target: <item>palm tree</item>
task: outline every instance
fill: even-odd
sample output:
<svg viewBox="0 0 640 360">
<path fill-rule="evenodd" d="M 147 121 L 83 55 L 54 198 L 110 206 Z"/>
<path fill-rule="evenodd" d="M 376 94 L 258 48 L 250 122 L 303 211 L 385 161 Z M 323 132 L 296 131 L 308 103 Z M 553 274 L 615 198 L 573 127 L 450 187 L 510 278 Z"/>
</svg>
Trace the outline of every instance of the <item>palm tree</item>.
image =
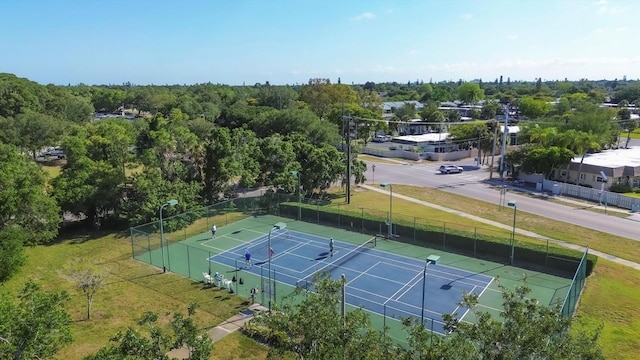
<svg viewBox="0 0 640 360">
<path fill-rule="evenodd" d="M 566 148 L 571 150 L 575 153 L 575 143 L 578 136 L 578 132 L 574 129 L 570 129 L 558 135 L 554 140 L 556 145 L 561 148 Z M 568 181 L 569 168 L 571 164 L 571 161 L 568 162 L 564 178 L 564 184 Z"/>
<path fill-rule="evenodd" d="M 579 132 L 575 142 L 575 153 L 582 154 L 581 161 L 579 165 L 578 174 L 578 179 L 577 184 L 580 185 L 581 179 L 583 162 L 586 155 L 588 151 L 600 149 L 600 145 L 599 141 L 598 136 L 590 132 L 589 133 L 583 132 Z"/>
</svg>

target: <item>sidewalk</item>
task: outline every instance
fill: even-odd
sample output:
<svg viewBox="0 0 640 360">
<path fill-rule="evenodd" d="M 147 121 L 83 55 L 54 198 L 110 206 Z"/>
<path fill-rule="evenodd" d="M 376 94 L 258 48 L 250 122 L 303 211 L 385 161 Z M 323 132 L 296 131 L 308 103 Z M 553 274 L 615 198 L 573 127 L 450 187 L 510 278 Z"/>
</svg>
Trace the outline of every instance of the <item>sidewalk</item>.
<svg viewBox="0 0 640 360">
<path fill-rule="evenodd" d="M 207 332 L 213 343 L 240 329 L 247 321 L 251 320 L 256 312 L 269 310 L 267 308 L 259 304 L 254 304 L 247 309 L 240 312 Z M 183 347 L 172 351 L 167 354 L 171 359 L 175 358 L 180 359 L 189 359 L 189 350 Z"/>
<path fill-rule="evenodd" d="M 512 230 L 512 226 L 507 225 L 449 208 L 439 205 L 409 197 L 401 194 L 393 193 L 393 197 L 413 202 L 422 205 L 480 222 L 496 227 L 508 230 Z M 544 241 L 548 241 L 559 246 L 580 251 L 584 251 L 585 247 L 550 238 L 530 231 L 516 228 L 516 233 L 539 239 Z M 608 254 L 593 249 L 589 249 L 589 253 L 616 263 L 624 265 L 640 271 L 640 264 L 633 262 Z M 373 191 L 388 194 L 387 190 L 367 185 L 361 184 L 360 187 Z"/>
</svg>

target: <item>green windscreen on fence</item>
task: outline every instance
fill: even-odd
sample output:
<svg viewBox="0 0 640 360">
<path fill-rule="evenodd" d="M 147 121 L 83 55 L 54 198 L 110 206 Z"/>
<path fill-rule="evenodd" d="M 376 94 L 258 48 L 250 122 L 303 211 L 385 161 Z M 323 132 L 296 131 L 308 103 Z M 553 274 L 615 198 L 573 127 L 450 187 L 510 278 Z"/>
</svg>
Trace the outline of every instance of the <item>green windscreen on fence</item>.
<svg viewBox="0 0 640 360">
<path fill-rule="evenodd" d="M 563 303 L 561 312 L 563 316 L 568 317 L 573 316 L 578 301 L 586 280 L 587 269 L 587 265 L 588 247 L 584 253 L 575 273 L 573 280 L 570 286 L 569 290 Z"/>
<path fill-rule="evenodd" d="M 228 225 L 235 230 L 245 230 L 234 237 L 241 238 L 243 234 L 254 234 L 240 240 L 247 242 L 258 236 L 259 231 L 268 231 L 274 220 L 281 221 L 285 218 L 291 219 L 300 231 L 313 233 L 312 227 L 329 227 L 329 231 L 341 229 L 357 235 L 378 238 L 387 252 L 395 244 L 403 243 L 416 246 L 407 256 L 415 256 L 419 253 L 437 251 L 491 261 L 500 264 L 508 264 L 513 250 L 513 266 L 527 268 L 563 277 L 567 280 L 573 278 L 571 285 L 552 289 L 553 304 L 559 303 L 564 299 L 561 310 L 563 316 L 572 316 L 584 285 L 586 277 L 593 267 L 593 260 L 588 259 L 588 250 L 581 254 L 572 254 L 567 250 L 555 250 L 547 246 L 515 243 L 515 250 L 509 247 L 509 231 L 470 227 L 394 213 L 392 228 L 388 229 L 389 212 L 361 208 L 356 210 L 320 202 L 302 204 L 300 215 L 296 195 L 268 193 L 261 196 L 237 198 L 201 208 L 188 212 L 163 218 L 163 235 L 157 221 L 131 228 L 132 254 L 134 259 L 180 274 L 195 280 L 202 281 L 205 273 L 225 272 L 229 278 L 238 277 L 237 267 L 214 264 L 210 259 L 217 254 L 238 245 L 238 241 L 218 235 L 210 247 L 203 246 L 204 242 L 211 240 L 210 228 L 214 223 L 220 228 Z M 251 289 L 259 288 L 265 291 L 258 298 L 266 297 L 267 306 L 269 298 L 276 298 L 275 286 L 264 277 L 242 274 L 244 284 L 236 283 L 236 292 L 249 298 Z M 361 240 L 353 240 L 354 245 L 362 244 Z M 478 265 L 477 272 L 487 270 Z M 391 241 L 384 240 L 391 234 Z M 277 296 L 282 297 L 285 291 Z"/>
</svg>

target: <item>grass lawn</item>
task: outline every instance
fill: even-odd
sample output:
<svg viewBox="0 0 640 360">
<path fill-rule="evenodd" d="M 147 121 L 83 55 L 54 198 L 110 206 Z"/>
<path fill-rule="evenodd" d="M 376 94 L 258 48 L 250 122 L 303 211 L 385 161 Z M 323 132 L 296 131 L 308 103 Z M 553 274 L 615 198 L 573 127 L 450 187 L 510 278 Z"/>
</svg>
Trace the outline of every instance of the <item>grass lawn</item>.
<svg viewBox="0 0 640 360">
<path fill-rule="evenodd" d="M 223 321 L 248 305 L 245 299 L 217 290 L 206 288 L 201 284 L 171 273 L 163 274 L 161 270 L 130 259 L 131 247 L 127 234 L 102 234 L 68 236 L 53 245 L 27 248 L 28 263 L 17 276 L 0 286 L 0 292 L 14 294 L 21 288 L 27 279 L 34 279 L 47 290 L 67 290 L 73 296 L 68 306 L 74 321 L 72 326 L 75 342 L 57 353 L 58 359 L 80 359 L 107 344 L 110 337 L 127 326 L 135 326 L 136 319 L 145 311 L 157 312 L 165 325 L 169 320 L 168 312 L 185 311 L 188 304 L 196 302 L 200 305 L 197 315 L 199 327 L 204 331 Z M 605 352 L 606 358 L 635 359 L 640 351 L 640 308 L 636 305 L 640 296 L 640 272 L 600 259 L 593 273 L 589 278 L 577 312 L 578 319 L 587 327 L 592 328 L 602 323 L 604 327 L 599 341 Z M 584 245 L 634 261 L 640 262 L 640 252 L 637 242 L 604 234 L 529 214 L 519 212 L 518 227 L 543 234 L 553 238 Z M 85 299 L 70 284 L 61 279 L 56 272 L 67 260 L 75 257 L 89 257 L 109 270 L 110 274 L 106 286 L 97 293 L 94 299 L 93 320 L 85 320 Z M 394 191 L 506 224 L 512 224 L 512 211 L 499 211 L 495 205 L 434 190 L 394 185 Z M 478 231 L 486 231 L 508 235 L 508 231 L 492 229 L 487 225 L 403 200 L 394 199 L 394 216 L 404 214 L 411 219 L 415 213 L 421 218 L 457 226 L 478 227 Z M 267 349 L 239 333 L 234 333 L 215 344 L 213 359 L 266 359 Z M 360 210 L 366 208 L 383 216 L 389 208 L 388 195 L 359 188 L 352 192 L 351 205 L 344 205 L 344 198 L 335 198 L 334 204 Z M 517 241 L 540 241 L 518 236 Z"/>
<path fill-rule="evenodd" d="M 631 193 L 626 193 L 623 195 L 637 198 L 640 198 L 640 193 L 633 192 Z"/>
<path fill-rule="evenodd" d="M 161 270 L 131 259 L 130 237 L 117 234 L 102 234 L 93 236 L 83 235 L 72 236 L 53 245 L 27 248 L 28 262 L 19 275 L 0 287 L 0 291 L 14 294 L 19 291 L 28 279 L 32 279 L 43 286 L 44 290 L 67 290 L 72 297 L 68 307 L 73 319 L 72 327 L 74 343 L 60 351 L 56 356 L 61 359 L 80 359 L 106 345 L 111 336 L 128 326 L 135 326 L 135 321 L 146 311 L 157 312 L 161 317 L 161 323 L 168 324 L 172 312 L 186 313 L 187 305 L 198 302 L 197 319 L 198 326 L 204 331 L 220 323 L 249 305 L 246 299 L 230 294 L 223 290 L 207 288 L 202 284 L 171 273 L 163 274 Z M 67 260 L 72 258 L 89 258 L 108 269 L 109 275 L 106 284 L 94 297 L 93 320 L 86 320 L 86 299 L 75 290 L 72 284 L 61 279 L 56 270 L 61 268 Z M 227 357 L 233 359 L 240 357 Z"/>
<path fill-rule="evenodd" d="M 588 229 L 543 217 L 522 211 L 518 211 L 517 228 L 534 232 L 554 239 L 585 246 L 632 261 L 640 263 L 640 242 Z M 507 225 L 511 225 L 513 221 L 513 211 L 507 207 L 499 212 L 497 204 L 477 200 L 434 189 L 400 185 L 393 185 L 394 193 L 403 194 L 411 197 L 498 222 Z M 433 224 L 438 224 L 448 229 L 463 229 L 471 233 L 502 234 L 507 239 L 511 232 L 507 230 L 500 229 L 446 212 L 429 208 L 401 199 L 393 199 L 393 218 L 411 223 L 415 217 L 417 222 Z M 379 216 L 384 217 L 389 208 L 389 195 L 382 193 L 359 188 L 352 193 L 352 200 L 350 205 L 344 205 L 344 198 L 337 198 L 333 200 L 334 204 L 357 211 L 361 208 L 377 210 Z M 542 240 L 531 238 L 517 234 L 516 240 L 540 244 Z M 410 214 L 420 214 L 416 216 Z"/>
</svg>

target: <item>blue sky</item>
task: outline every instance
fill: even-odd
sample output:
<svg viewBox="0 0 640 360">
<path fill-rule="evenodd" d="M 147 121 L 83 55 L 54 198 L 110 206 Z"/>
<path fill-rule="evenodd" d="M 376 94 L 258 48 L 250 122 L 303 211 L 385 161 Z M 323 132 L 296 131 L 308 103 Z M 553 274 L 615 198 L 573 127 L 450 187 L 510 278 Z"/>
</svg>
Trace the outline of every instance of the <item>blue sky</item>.
<svg viewBox="0 0 640 360">
<path fill-rule="evenodd" d="M 45 84 L 118 84 L 128 81 L 137 84 L 189 84 L 209 82 L 235 85 L 260 83 L 285 84 L 305 83 L 311 78 L 330 78 L 333 82 L 354 83 L 394 81 L 494 80 L 501 75 L 516 80 L 591 79 L 640 78 L 640 28 L 638 24 L 640 1 L 484 0 L 471 1 L 273 0 L 100 0 L 0 0 L 0 72 L 8 72 Z"/>
</svg>

